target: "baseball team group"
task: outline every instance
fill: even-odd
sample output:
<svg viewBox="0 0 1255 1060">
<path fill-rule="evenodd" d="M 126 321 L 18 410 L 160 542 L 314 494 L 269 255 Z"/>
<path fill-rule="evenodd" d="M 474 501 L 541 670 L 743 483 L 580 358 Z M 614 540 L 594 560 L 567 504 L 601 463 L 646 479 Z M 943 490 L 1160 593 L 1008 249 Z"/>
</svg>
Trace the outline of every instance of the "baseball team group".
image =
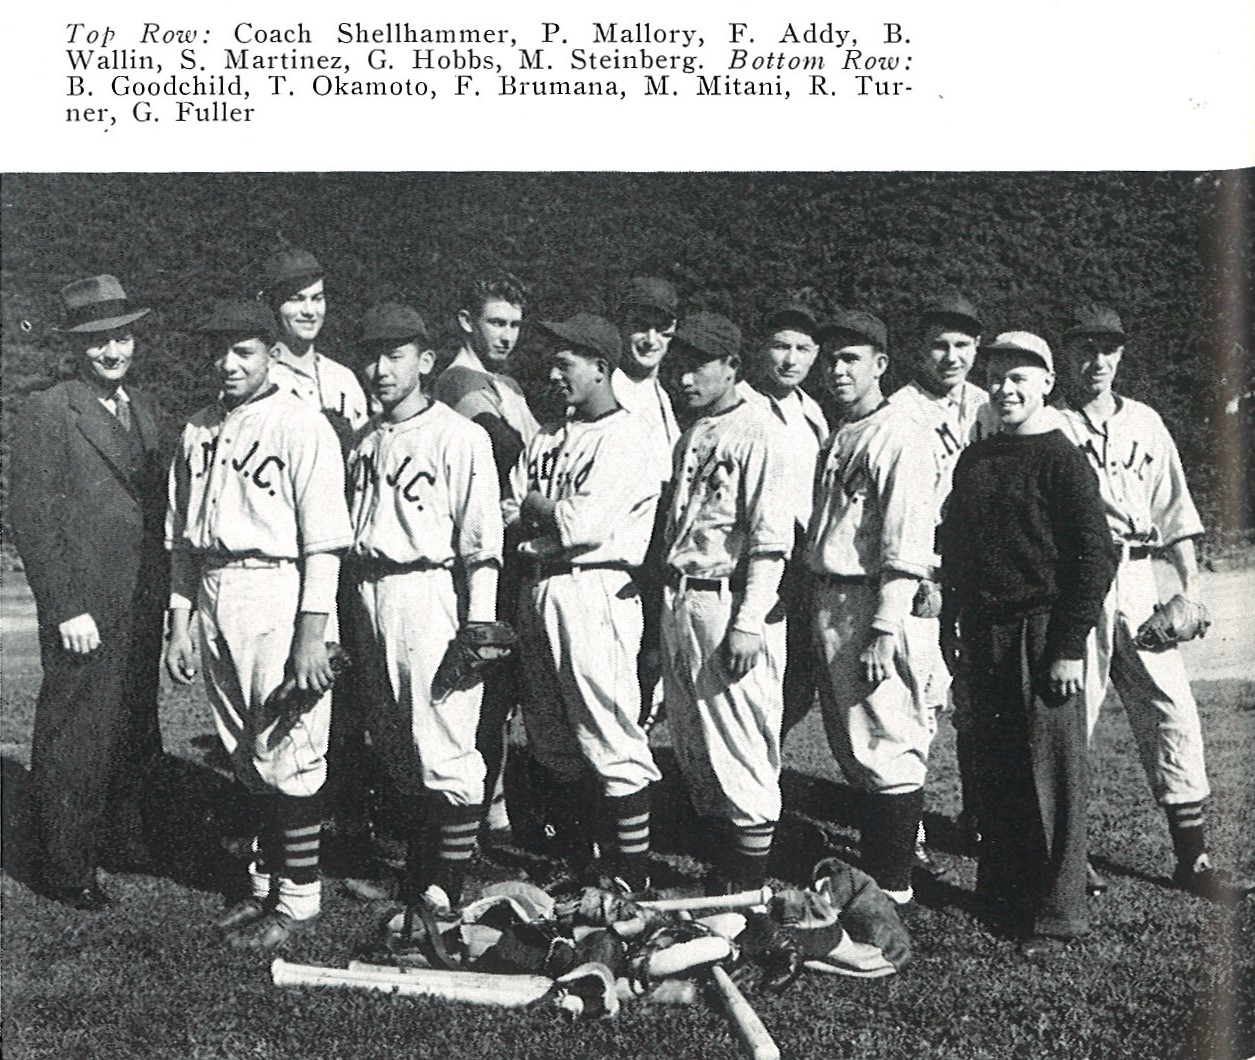
<svg viewBox="0 0 1255 1060">
<path fill-rule="evenodd" d="M 685 308 L 669 280 L 643 275 L 624 281 L 603 315 L 528 323 L 564 416 L 539 424 L 512 369 L 526 307 L 523 287 L 506 272 L 468 283 L 455 318 L 461 345 L 449 362 L 414 306 L 382 302 L 360 320 L 352 369 L 317 349 L 326 311 L 323 267 L 311 253 L 285 244 L 250 279 L 258 297 L 220 301 L 194 326 L 217 396 L 167 445 L 157 402 L 126 382 L 146 313 L 109 274 L 81 279 L 60 289 L 76 374 L 28 398 L 11 436 L 10 521 L 37 606 L 43 674 L 31 751 L 30 828 L 36 889 L 81 911 L 109 905 L 97 867 L 147 863 L 160 806 L 149 785 L 162 752 L 156 700 L 161 666 L 179 685 L 201 680 L 254 837 L 246 882 L 216 923 L 236 948 L 275 950 L 316 923 L 321 908 L 320 849 L 330 786 L 361 781 L 342 732 L 365 739 L 406 834 L 398 896 L 405 906 L 455 910 L 503 768 L 506 718 L 517 708 L 526 736 L 525 788 L 573 879 L 596 878 L 632 895 L 651 888 L 651 787 L 661 779 L 649 732 L 662 715 L 683 789 L 716 855 L 704 885 L 712 895 L 762 887 L 781 811 L 782 739 L 817 703 L 830 750 L 858 802 L 862 867 L 902 910 L 913 902 L 912 877 L 928 859 L 922 827 L 929 753 L 941 711 L 953 710 L 963 791 L 962 829 L 977 845 L 979 898 L 1013 918 L 1029 956 L 1055 953 L 1089 930 L 1088 898 L 1107 886 L 1088 861 L 1089 741 L 1110 686 L 1118 692 L 1155 798 L 1167 816 L 1181 889 L 1231 904 L 1251 889 L 1210 862 L 1203 815 L 1209 792 L 1198 711 L 1177 642 L 1205 632 L 1194 545 L 1203 532 L 1174 443 L 1156 412 L 1113 388 L 1127 345 L 1123 322 L 1109 306 L 1083 305 L 1061 326 L 1061 348 L 1016 329 L 989 339 L 979 310 L 958 291 L 922 297 L 915 328 L 892 348 L 914 379 L 887 394 L 888 328 L 861 308 L 824 313 L 784 300 L 745 331 L 724 315 Z M 1152 557 L 1168 559 L 1180 588 L 1161 604 Z M 347 648 L 351 680 L 338 681 L 337 642 Z M 967 380 L 975 363 L 988 389 Z"/>
</svg>

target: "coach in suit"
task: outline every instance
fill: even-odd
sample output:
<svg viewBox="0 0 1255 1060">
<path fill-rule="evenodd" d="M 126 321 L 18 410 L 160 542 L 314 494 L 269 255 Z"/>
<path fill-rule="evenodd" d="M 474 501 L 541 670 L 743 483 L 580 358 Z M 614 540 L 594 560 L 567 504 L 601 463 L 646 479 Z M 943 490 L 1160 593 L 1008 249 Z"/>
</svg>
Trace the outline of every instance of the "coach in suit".
<svg viewBox="0 0 1255 1060">
<path fill-rule="evenodd" d="M 67 314 L 66 334 L 74 348 L 77 376 L 30 397 L 11 443 L 11 521 L 37 607 L 43 680 L 37 703 L 31 754 L 31 836 L 36 888 L 54 899 L 83 910 L 99 910 L 110 902 L 96 878 L 98 863 L 137 868 L 152 860 L 146 847 L 145 793 L 162 752 L 157 713 L 158 664 L 168 576 L 162 537 L 165 469 L 160 438 L 162 414 L 154 399 L 122 385 L 135 352 L 132 325 L 150 311 L 129 302 L 118 279 L 104 274 L 72 283 L 60 290 Z"/>
</svg>

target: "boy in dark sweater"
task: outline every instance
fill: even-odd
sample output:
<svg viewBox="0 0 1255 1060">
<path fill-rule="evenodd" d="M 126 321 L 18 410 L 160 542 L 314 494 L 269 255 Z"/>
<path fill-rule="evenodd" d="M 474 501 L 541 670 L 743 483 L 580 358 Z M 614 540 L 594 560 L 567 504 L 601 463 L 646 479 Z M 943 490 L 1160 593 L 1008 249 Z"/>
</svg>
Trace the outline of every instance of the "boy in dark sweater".
<svg viewBox="0 0 1255 1060">
<path fill-rule="evenodd" d="M 984 349 L 993 410 L 1001 432 L 971 445 L 959 459 L 941 537 L 946 599 L 942 636 L 948 660 L 964 672 L 971 691 L 970 728 L 982 816 L 978 892 L 1000 903 L 1027 928 L 1026 956 L 1046 955 L 1089 930 L 1086 903 L 1086 727 L 1082 693 L 1086 637 L 1096 621 L 1115 567 L 1096 477 L 1061 430 L 1061 415 L 1044 404 L 1054 385 L 1052 353 L 1043 339 L 1025 332 L 1009 332 Z"/>
</svg>

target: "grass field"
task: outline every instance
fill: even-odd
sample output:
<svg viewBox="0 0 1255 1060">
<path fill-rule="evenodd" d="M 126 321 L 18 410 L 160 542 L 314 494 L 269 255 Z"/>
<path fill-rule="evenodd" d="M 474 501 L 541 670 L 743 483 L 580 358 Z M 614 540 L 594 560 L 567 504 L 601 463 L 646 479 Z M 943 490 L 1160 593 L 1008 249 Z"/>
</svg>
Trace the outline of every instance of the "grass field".
<svg viewBox="0 0 1255 1060">
<path fill-rule="evenodd" d="M 199 695 L 167 690 L 162 713 L 169 759 L 162 781 L 171 798 L 165 849 L 171 867 L 163 876 L 108 875 L 107 884 L 121 902 L 103 915 L 76 914 L 31 893 L 24 883 L 21 822 L 31 721 L 39 674 L 29 597 L 19 576 L 6 574 L 3 586 L 3 713 L 0 717 L 4 785 L 3 964 L 3 1047 L 10 1058 L 146 1057 L 317 1060 L 321 1058 L 624 1057 L 725 1058 L 736 1054 L 726 1019 L 706 1007 L 630 1009 L 612 1022 L 573 1025 L 548 1012 L 517 1013 L 361 994 L 280 990 L 270 986 L 267 960 L 225 949 L 206 924 L 221 903 L 221 880 L 238 869 L 214 842 L 208 812 L 224 781 L 212 766 L 210 721 Z M 1094 934 L 1067 956 L 1047 964 L 1028 964 L 970 901 L 975 865 L 954 852 L 950 823 L 958 807 L 952 731 L 945 721 L 934 751 L 927 823 L 951 882 L 926 884 L 910 924 L 916 959 L 902 975 L 868 983 L 809 975 L 785 995 L 756 1003 L 786 1058 L 1176 1058 L 1238 1060 L 1255 1054 L 1255 901 L 1229 912 L 1170 889 L 1168 836 L 1132 750 L 1128 726 L 1115 704 L 1109 704 L 1096 747 L 1098 793 L 1091 813 L 1092 851 L 1114 885 L 1094 906 Z M 1223 612 L 1203 654 L 1192 654 L 1209 753 L 1214 848 L 1226 864 L 1255 872 L 1255 689 L 1251 635 L 1240 622 L 1255 588 L 1255 573 L 1229 573 L 1205 577 L 1204 592 L 1222 592 L 1234 609 L 1226 637 Z M 847 804 L 813 716 L 794 732 L 786 749 L 786 817 L 775 870 L 795 879 L 827 846 L 839 852 L 851 837 L 842 812 Z M 290 958 L 342 966 L 372 929 L 379 911 L 350 900 L 331 879 L 321 931 L 300 941 Z M 520 875 L 527 862 L 508 850 L 476 862 L 480 880 Z M 692 860 L 668 855 L 675 883 L 700 868 Z M 668 847 L 667 812 L 660 812 L 660 840 Z"/>
</svg>

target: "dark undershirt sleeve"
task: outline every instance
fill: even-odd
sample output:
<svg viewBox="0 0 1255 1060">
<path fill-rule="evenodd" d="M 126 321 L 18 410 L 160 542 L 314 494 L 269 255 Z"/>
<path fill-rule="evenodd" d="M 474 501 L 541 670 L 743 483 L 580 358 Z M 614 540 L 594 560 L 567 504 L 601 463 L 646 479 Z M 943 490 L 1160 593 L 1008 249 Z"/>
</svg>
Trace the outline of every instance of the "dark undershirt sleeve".
<svg viewBox="0 0 1255 1060">
<path fill-rule="evenodd" d="M 475 415 L 472 421 L 483 428 L 489 435 L 503 498 L 506 494 L 511 473 L 524 447 L 522 436 L 502 418 L 485 412 Z"/>
</svg>

